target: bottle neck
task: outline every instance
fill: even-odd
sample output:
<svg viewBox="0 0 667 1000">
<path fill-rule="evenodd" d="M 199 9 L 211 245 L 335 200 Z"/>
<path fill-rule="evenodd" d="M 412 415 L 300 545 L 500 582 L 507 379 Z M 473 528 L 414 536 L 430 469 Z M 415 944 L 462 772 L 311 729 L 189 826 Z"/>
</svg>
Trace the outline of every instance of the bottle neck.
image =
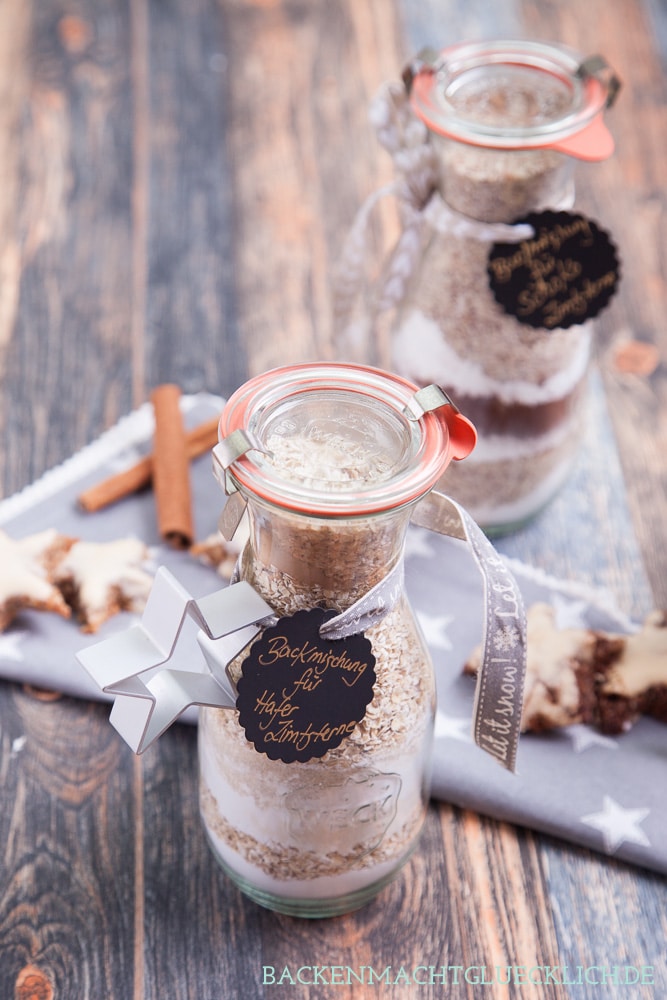
<svg viewBox="0 0 667 1000">
<path fill-rule="evenodd" d="M 266 505 L 254 498 L 248 498 L 249 540 L 241 560 L 241 577 L 251 583 L 277 614 L 291 614 L 300 609 L 319 606 L 344 610 L 382 579 L 403 555 L 405 535 L 410 515 L 410 507 L 352 519 L 316 518 Z"/>
<path fill-rule="evenodd" d="M 439 154 L 440 174 L 439 191 L 449 207 L 462 214 L 482 222 L 510 224 L 530 212 L 551 209 L 569 208 L 573 199 L 573 179 L 574 161 L 569 157 L 550 149 L 518 150 L 501 150 L 470 145 L 441 137 L 435 137 Z"/>
</svg>

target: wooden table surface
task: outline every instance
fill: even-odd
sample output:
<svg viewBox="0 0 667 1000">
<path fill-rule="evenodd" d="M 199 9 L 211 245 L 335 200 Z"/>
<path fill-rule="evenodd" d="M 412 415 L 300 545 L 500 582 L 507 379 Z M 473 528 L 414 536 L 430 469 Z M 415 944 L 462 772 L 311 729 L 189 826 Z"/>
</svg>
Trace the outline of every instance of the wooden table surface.
<svg viewBox="0 0 667 1000">
<path fill-rule="evenodd" d="M 608 586 L 628 615 L 642 613 L 646 600 L 667 608 L 667 364 L 667 269 L 665 164 L 667 160 L 667 7 L 664 0 L 504 0 L 38 0 L 5 0 L 0 6 L 0 481 L 6 497 L 60 462 L 143 401 L 155 384 L 174 380 L 185 390 L 227 394 L 249 375 L 281 363 L 332 357 L 331 276 L 345 234 L 363 198 L 392 177 L 392 166 L 368 124 L 368 101 L 420 46 L 483 37 L 533 37 L 604 54 L 625 83 L 609 119 L 618 147 L 612 160 L 578 170 L 578 205 L 613 233 L 623 259 L 623 285 L 599 323 L 598 360 L 621 471 L 618 507 L 604 515 L 591 497 L 587 542 L 566 520 L 504 540 L 502 549 L 559 574 Z M 195 733 L 177 725 L 141 758 L 132 754 L 108 723 L 108 708 L 4 683 L 0 687 L 0 1000 L 107 1000 L 299 997 L 654 997 L 667 995 L 667 891 L 663 877 L 546 837 L 440 803 L 432 805 L 420 848 L 399 879 L 362 911 L 326 922 L 275 916 L 242 898 L 215 866 L 198 824 Z M 653 967 L 654 987 L 459 984 L 423 986 L 265 985 L 262 967 L 309 966 L 582 966 L 625 965 Z M 619 350 L 629 341 L 657 347 L 654 370 L 619 364 Z M 379 247 L 397 235 L 395 211 L 387 204 L 373 233 Z"/>
</svg>

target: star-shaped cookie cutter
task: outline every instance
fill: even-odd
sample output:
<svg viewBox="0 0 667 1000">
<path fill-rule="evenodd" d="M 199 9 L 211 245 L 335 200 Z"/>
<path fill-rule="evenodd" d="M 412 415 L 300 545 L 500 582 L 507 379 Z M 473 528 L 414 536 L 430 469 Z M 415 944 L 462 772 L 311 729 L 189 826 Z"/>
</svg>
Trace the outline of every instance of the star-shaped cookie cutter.
<svg viewBox="0 0 667 1000">
<path fill-rule="evenodd" d="M 225 667 L 248 645 L 264 625 L 275 621 L 274 612 L 247 582 L 239 582 L 196 600 L 165 567 L 159 567 L 140 622 L 78 652 L 77 659 L 102 691 L 115 697 L 109 720 L 135 753 L 142 754 L 191 705 L 235 708 L 236 692 Z M 204 658 L 194 661 L 192 669 L 176 669 L 168 666 L 176 649 L 180 633 L 188 617 L 199 626 L 197 640 Z"/>
</svg>

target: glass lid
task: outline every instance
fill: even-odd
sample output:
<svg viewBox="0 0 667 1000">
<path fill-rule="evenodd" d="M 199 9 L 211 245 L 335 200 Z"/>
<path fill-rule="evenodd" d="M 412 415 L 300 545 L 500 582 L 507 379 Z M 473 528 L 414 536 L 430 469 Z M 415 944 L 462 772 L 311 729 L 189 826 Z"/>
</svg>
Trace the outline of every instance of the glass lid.
<svg viewBox="0 0 667 1000">
<path fill-rule="evenodd" d="M 222 442 L 238 431 L 244 431 L 253 445 L 228 468 L 235 486 L 279 506 L 317 515 L 354 516 L 397 507 L 423 496 L 435 483 L 452 457 L 464 457 L 474 444 L 474 430 L 454 407 L 447 406 L 416 419 L 405 409 L 418 389 L 412 383 L 376 369 L 353 365 L 322 364 L 292 366 L 274 370 L 249 381 L 230 398 L 221 417 L 219 435 Z"/>
<path fill-rule="evenodd" d="M 586 61 L 569 49 L 537 42 L 496 41 L 455 45 L 421 59 L 406 74 L 413 110 L 434 132 L 469 143 L 503 149 L 536 148 L 554 146 L 596 124 L 595 141 L 603 146 L 602 155 L 608 155 L 598 117 L 612 101 L 620 85 L 600 56 Z M 577 150 L 564 148 L 575 155 Z"/>
</svg>

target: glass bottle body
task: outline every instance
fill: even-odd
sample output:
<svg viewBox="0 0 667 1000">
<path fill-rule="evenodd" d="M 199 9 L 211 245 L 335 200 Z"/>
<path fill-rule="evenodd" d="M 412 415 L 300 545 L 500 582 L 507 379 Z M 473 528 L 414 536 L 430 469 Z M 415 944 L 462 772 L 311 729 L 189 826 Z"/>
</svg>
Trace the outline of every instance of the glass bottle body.
<svg viewBox="0 0 667 1000">
<path fill-rule="evenodd" d="M 460 501 L 489 534 L 501 534 L 527 522 L 548 503 L 567 478 L 579 447 L 591 346 L 591 323 L 555 330 L 533 328 L 502 309 L 492 293 L 487 270 L 495 223 L 511 224 L 531 212 L 569 207 L 573 198 L 572 159 L 551 149 L 503 150 L 485 148 L 435 136 L 441 159 L 440 202 L 436 199 L 429 217 L 430 231 L 420 267 L 398 316 L 393 341 L 394 370 L 420 384 L 435 380 L 473 421 L 478 431 L 478 447 L 465 466 L 448 467 L 439 486 Z M 447 210 L 457 213 L 454 224 Z"/>
<path fill-rule="evenodd" d="M 237 712 L 202 708 L 199 730 L 201 816 L 213 851 L 228 875 L 254 900 L 271 909 L 300 916 L 322 917 L 347 912 L 365 903 L 396 875 L 416 845 L 428 804 L 431 747 L 436 690 L 430 657 L 403 591 L 387 615 L 364 633 L 372 644 L 376 675 L 372 701 L 352 733 L 322 757 L 288 763 L 259 754 L 240 727 Z M 248 510 L 250 537 L 240 562 L 240 578 L 249 582 L 280 617 L 317 606 L 343 611 L 381 580 L 401 560 L 410 507 L 364 517 L 326 518 L 280 509 L 249 496 Z M 238 678 L 244 653 L 231 668 Z"/>
<path fill-rule="evenodd" d="M 430 155 L 414 162 L 428 163 L 432 194 L 420 215 L 427 224 L 422 262 L 395 320 L 392 369 L 420 384 L 436 381 L 471 418 L 478 431 L 478 447 L 466 466 L 447 469 L 440 486 L 459 500 L 489 534 L 500 534 L 526 523 L 547 503 L 564 482 L 572 466 L 581 433 L 591 341 L 591 324 L 583 310 L 572 326 L 572 311 L 559 329 L 522 322 L 573 304 L 569 294 L 584 292 L 587 284 L 569 284 L 582 275 L 582 265 L 555 244 L 568 238 L 550 229 L 548 246 L 541 240 L 543 229 L 538 219 L 540 251 L 527 241 L 535 234 L 525 217 L 542 211 L 568 212 L 574 204 L 573 168 L 576 160 L 601 161 L 611 155 L 615 143 L 602 118 L 618 93 L 620 82 L 601 55 L 585 59 L 569 48 L 535 41 L 495 40 L 454 44 L 437 53 L 425 49 L 402 74 L 412 113 L 425 129 L 423 136 Z M 489 255 L 493 244 L 520 244 L 530 263 L 519 262 L 510 281 L 513 314 L 502 309 L 493 294 L 489 272 Z"/>
</svg>

